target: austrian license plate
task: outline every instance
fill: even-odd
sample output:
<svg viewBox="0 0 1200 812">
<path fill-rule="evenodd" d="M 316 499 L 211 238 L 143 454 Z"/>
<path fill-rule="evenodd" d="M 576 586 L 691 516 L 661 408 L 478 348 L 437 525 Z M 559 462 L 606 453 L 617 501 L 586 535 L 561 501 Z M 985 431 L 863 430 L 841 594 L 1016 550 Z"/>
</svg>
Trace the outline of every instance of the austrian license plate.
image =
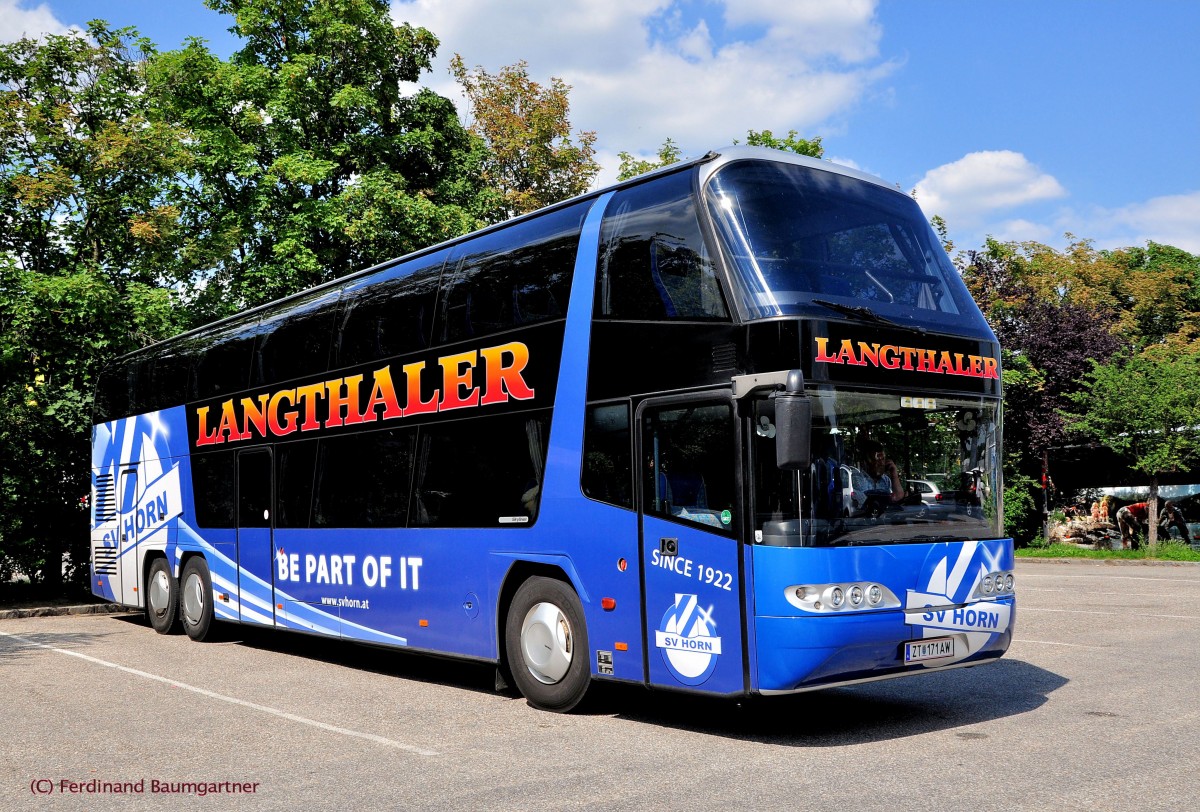
<svg viewBox="0 0 1200 812">
<path fill-rule="evenodd" d="M 904 662 L 909 663 L 953 657 L 955 652 L 954 638 L 950 637 L 931 638 L 905 643 L 904 650 Z"/>
</svg>

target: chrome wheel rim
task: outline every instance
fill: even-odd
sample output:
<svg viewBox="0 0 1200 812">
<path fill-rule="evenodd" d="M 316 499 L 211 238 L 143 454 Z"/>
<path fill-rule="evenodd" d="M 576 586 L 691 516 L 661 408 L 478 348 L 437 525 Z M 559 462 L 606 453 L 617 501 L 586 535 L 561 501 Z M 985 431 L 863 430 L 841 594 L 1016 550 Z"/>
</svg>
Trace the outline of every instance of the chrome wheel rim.
<svg viewBox="0 0 1200 812">
<path fill-rule="evenodd" d="M 170 601 L 170 590 L 171 586 L 169 577 L 165 571 L 160 569 L 154 572 L 150 580 L 148 595 L 152 614 L 158 618 L 164 617 L 168 609 Z"/>
<path fill-rule="evenodd" d="M 185 620 L 193 626 L 199 623 L 204 611 L 205 601 L 203 581 L 194 571 L 186 579 L 182 593 L 182 599 Z"/>
<path fill-rule="evenodd" d="M 543 602 L 532 606 L 523 620 L 521 631 L 521 647 L 526 665 L 531 675 L 540 682 L 548 685 L 560 682 L 566 675 L 571 665 L 573 654 L 573 632 L 569 621 L 561 609 L 554 604 Z"/>
</svg>

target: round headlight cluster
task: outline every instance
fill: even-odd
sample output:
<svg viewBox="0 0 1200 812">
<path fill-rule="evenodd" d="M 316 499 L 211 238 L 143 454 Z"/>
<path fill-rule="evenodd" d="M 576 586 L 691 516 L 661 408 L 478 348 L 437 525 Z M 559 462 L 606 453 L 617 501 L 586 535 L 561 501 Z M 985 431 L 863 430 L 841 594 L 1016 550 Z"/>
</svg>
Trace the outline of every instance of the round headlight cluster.
<svg viewBox="0 0 1200 812">
<path fill-rule="evenodd" d="M 871 582 L 793 585 L 786 589 L 784 595 L 790 604 L 805 611 L 826 613 L 891 608 L 898 608 L 902 604 L 889 589 L 881 584 Z"/>
<path fill-rule="evenodd" d="M 1012 571 L 1002 571 L 984 575 L 980 582 L 978 589 L 978 594 L 983 597 L 990 597 L 1001 596 L 1012 593 L 1014 588 L 1014 577 Z"/>
</svg>

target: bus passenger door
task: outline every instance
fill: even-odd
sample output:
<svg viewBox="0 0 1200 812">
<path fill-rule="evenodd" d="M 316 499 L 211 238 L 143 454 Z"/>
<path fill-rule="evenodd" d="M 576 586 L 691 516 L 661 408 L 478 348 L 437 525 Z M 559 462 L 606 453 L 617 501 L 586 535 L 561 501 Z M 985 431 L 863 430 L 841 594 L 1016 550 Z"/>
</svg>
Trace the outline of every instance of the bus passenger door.
<svg viewBox="0 0 1200 812">
<path fill-rule="evenodd" d="M 655 685 L 691 688 L 725 694 L 742 692 L 746 687 L 743 651 L 743 629 L 738 506 L 740 502 L 736 469 L 736 425 L 731 400 L 710 395 L 646 401 L 638 408 L 638 458 L 646 630 L 649 683 Z"/>
<path fill-rule="evenodd" d="M 238 564 L 239 620 L 271 625 L 275 624 L 273 587 L 274 573 L 273 522 L 273 456 L 270 449 L 262 448 L 238 452 L 238 537 L 237 552 Z"/>
</svg>

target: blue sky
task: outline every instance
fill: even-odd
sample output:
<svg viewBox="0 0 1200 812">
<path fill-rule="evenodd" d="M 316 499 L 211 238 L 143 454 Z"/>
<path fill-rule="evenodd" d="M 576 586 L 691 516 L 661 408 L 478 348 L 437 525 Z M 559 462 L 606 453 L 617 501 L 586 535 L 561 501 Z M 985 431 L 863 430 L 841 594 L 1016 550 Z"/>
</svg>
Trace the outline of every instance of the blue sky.
<svg viewBox="0 0 1200 812">
<path fill-rule="evenodd" d="M 424 83 L 458 99 L 445 65 L 454 52 L 490 71 L 524 58 L 535 78 L 561 77 L 572 85 L 572 121 L 577 128 L 597 131 L 603 181 L 614 178 L 619 151 L 649 155 L 669 135 L 690 155 L 723 145 L 752 128 L 823 136 L 827 157 L 881 176 L 916 195 L 926 213 L 944 216 L 959 249 L 979 247 L 987 234 L 1004 239 L 1035 239 L 1062 248 L 1066 231 L 1105 247 L 1136 245 L 1150 239 L 1200 251 L 1200 3 L 1184 0 L 843 0 L 392 0 L 393 17 L 429 27 L 443 41 L 438 61 Z M 194 0 L 0 0 L 0 38 L 63 30 L 99 16 L 116 25 L 134 25 L 163 49 L 178 47 L 187 36 L 202 36 L 223 56 L 237 48 L 227 20 Z"/>
</svg>

